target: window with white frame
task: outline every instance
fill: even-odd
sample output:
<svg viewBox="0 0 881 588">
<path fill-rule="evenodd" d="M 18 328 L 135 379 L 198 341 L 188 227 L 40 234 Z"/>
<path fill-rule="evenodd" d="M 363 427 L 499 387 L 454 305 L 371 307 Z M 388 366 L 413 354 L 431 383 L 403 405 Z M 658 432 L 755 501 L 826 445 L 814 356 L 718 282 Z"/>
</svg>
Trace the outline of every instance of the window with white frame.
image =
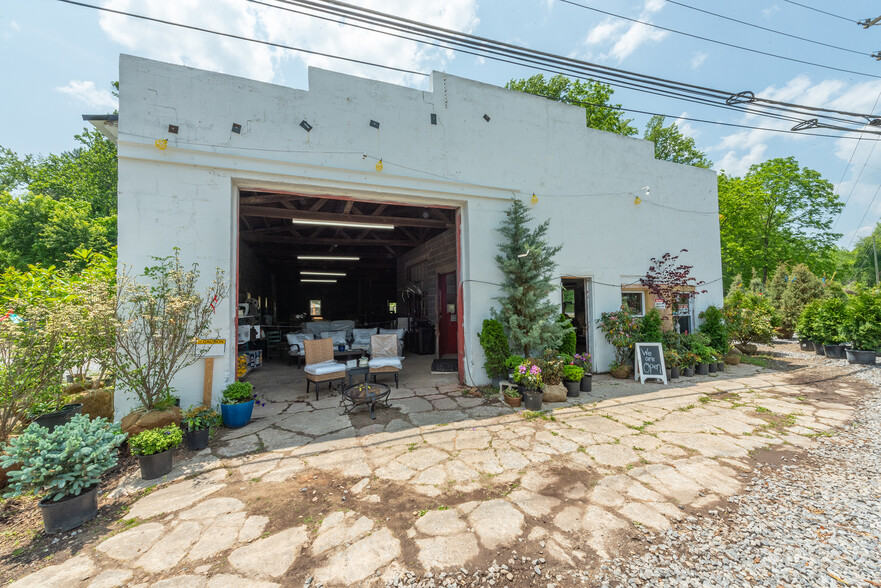
<svg viewBox="0 0 881 588">
<path fill-rule="evenodd" d="M 630 292 L 626 291 L 622 291 L 622 304 L 628 307 L 633 315 L 638 316 L 643 316 L 645 312 L 645 293 L 641 291 L 634 291 Z"/>
</svg>

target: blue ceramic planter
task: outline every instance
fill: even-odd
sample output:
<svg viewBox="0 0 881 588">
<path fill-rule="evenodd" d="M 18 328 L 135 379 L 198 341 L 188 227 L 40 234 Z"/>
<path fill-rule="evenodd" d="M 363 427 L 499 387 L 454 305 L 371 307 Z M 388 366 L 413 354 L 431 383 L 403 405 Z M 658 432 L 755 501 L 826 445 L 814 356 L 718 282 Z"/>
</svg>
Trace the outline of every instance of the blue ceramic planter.
<svg viewBox="0 0 881 588">
<path fill-rule="evenodd" d="M 244 426 L 250 421 L 255 401 L 251 400 L 243 403 L 228 405 L 230 404 L 221 404 L 221 413 L 224 426 L 228 428 L 239 428 Z"/>
</svg>

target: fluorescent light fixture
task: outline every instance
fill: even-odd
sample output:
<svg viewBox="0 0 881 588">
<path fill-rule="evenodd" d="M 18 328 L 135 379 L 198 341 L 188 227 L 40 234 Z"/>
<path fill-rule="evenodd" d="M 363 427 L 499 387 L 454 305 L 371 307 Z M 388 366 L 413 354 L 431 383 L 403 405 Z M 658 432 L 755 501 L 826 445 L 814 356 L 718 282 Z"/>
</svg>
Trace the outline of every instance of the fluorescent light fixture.
<svg viewBox="0 0 881 588">
<path fill-rule="evenodd" d="M 306 271 L 300 271 L 300 275 L 317 276 L 326 276 L 341 277 L 345 277 L 347 273 L 328 272 Z"/>
<path fill-rule="evenodd" d="M 337 279 L 301 279 L 301 282 L 312 283 L 337 283 Z"/>
<path fill-rule="evenodd" d="M 359 261 L 361 257 L 353 256 L 336 256 L 302 255 L 298 255 L 297 258 L 299 260 L 316 260 L 339 261 Z"/>
<path fill-rule="evenodd" d="M 290 219 L 293 224 L 309 225 L 330 226 L 345 228 L 376 229 L 385 230 L 392 230 L 396 227 L 393 225 L 386 225 L 350 222 L 334 221 L 328 221 L 301 219 Z"/>
</svg>

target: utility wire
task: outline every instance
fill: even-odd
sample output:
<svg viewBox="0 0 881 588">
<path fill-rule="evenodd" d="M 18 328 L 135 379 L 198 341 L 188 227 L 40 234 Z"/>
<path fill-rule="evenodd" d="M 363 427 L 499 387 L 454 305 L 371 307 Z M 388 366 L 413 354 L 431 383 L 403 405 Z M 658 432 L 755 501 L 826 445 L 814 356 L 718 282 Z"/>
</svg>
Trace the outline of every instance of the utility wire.
<svg viewBox="0 0 881 588">
<path fill-rule="evenodd" d="M 865 219 L 875 202 L 878 196 L 881 191 L 881 185 L 880 183 L 873 197 L 866 209 L 860 221 L 857 225 L 857 230 L 862 225 Z M 850 249 L 851 246 L 856 237 L 856 230 L 847 248 Z"/>
<path fill-rule="evenodd" d="M 676 0 L 666 0 L 667 2 L 689 9 L 754 28 L 795 39 L 851 53 L 866 56 L 873 57 L 870 52 L 855 50 L 834 45 L 788 33 L 767 27 L 730 17 L 685 4 Z"/>
<path fill-rule="evenodd" d="M 716 100 L 715 105 L 734 97 L 733 93 L 631 72 L 540 51 L 528 49 L 482 37 L 467 34 L 346 4 L 335 0 L 310 1 L 306 0 L 277 0 L 287 5 L 295 5 L 332 14 L 346 19 L 345 25 L 352 19 L 370 23 L 375 26 L 385 27 L 462 46 L 466 45 L 476 51 L 497 55 L 489 58 L 512 63 L 509 59 L 518 60 L 518 64 L 527 59 L 535 68 L 539 59 L 547 67 L 575 70 L 591 77 L 613 85 L 638 89 L 632 84 L 649 84 L 659 86 L 665 91 L 677 89 L 681 92 L 690 92 L 707 99 Z M 749 103 L 754 107 L 770 108 L 768 104 L 786 109 L 797 109 L 799 116 L 811 116 L 818 112 L 826 112 L 872 120 L 876 116 L 755 98 L 751 93 L 741 93 L 750 95 L 731 104 Z M 865 121 L 853 121 L 838 118 L 841 122 L 863 126 Z M 503 54 L 510 59 L 496 57 Z"/>
<path fill-rule="evenodd" d="M 881 76 L 812 62 L 805 60 L 798 59 L 750 48 L 682 31 L 606 11 L 575 2 L 572 0 L 558 0 L 561 2 L 609 16 L 688 37 L 733 48 L 779 59 L 831 70 L 874 78 L 881 78 Z"/>
<path fill-rule="evenodd" d="M 873 144 L 869 154 L 860 171 L 856 180 L 852 185 L 848 195 L 841 210 L 832 226 L 832 231 L 836 227 L 838 222 L 843 214 L 856 187 L 877 145 L 878 140 L 876 139 Z M 839 182 L 839 186 L 843 181 L 847 171 L 851 164 L 861 141 L 863 135 L 860 135 L 857 140 L 847 165 Z M 881 93 L 879 93 L 872 110 L 876 108 L 878 103 L 881 98 Z"/>
<path fill-rule="evenodd" d="M 218 31 L 147 16 L 70 0 L 57 0 L 60 2 L 101 11 L 167 25 L 221 36 L 238 40 L 253 42 L 273 47 L 291 50 L 333 59 L 341 60 L 368 66 L 382 68 L 420 76 L 429 77 L 426 73 L 376 63 L 357 59 L 344 57 L 293 46 Z"/>
<path fill-rule="evenodd" d="M 819 9 L 791 0 L 784 0 L 785 2 L 802 7 L 806 9 L 810 10 L 830 16 L 852 23 L 857 23 L 858 25 L 858 20 L 848 18 L 832 13 Z"/>
</svg>

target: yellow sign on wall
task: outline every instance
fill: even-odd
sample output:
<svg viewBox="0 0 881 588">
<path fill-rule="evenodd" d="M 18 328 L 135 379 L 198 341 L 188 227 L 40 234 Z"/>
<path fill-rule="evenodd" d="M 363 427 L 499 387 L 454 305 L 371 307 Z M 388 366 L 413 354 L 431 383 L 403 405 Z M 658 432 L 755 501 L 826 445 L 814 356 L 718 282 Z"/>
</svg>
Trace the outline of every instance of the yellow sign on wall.
<svg viewBox="0 0 881 588">
<path fill-rule="evenodd" d="M 197 352 L 203 357 L 216 357 L 223 356 L 225 353 L 226 339 L 196 339 L 195 341 Z"/>
</svg>

